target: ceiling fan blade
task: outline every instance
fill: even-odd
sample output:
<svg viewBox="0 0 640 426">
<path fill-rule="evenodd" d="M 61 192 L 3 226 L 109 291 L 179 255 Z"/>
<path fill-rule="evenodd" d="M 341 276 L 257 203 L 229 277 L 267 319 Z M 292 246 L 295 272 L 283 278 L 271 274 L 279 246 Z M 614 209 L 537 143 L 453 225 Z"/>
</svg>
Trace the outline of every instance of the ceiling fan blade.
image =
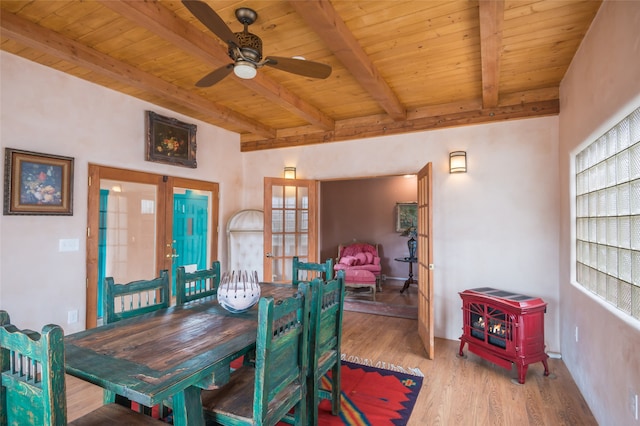
<svg viewBox="0 0 640 426">
<path fill-rule="evenodd" d="M 265 59 L 265 65 L 284 71 L 309 77 L 322 79 L 326 78 L 331 74 L 332 70 L 331 66 L 324 64 L 300 59 L 270 56 Z"/>
<path fill-rule="evenodd" d="M 236 36 L 218 14 L 205 3 L 197 0 L 183 0 L 182 2 L 196 18 L 200 21 L 217 36 L 228 44 L 237 46 L 240 45 Z"/>
<path fill-rule="evenodd" d="M 231 73 L 233 69 L 234 65 L 232 63 L 227 65 L 219 68 L 213 71 L 202 78 L 196 83 L 196 87 L 209 87 L 213 85 L 221 80 Z"/>
</svg>

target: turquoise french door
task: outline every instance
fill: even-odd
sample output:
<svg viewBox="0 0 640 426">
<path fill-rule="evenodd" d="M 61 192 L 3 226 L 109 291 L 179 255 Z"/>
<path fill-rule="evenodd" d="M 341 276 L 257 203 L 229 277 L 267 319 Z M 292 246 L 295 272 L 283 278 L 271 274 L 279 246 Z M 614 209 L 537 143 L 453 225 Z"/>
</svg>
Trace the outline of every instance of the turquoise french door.
<svg viewBox="0 0 640 426">
<path fill-rule="evenodd" d="M 97 290 L 98 294 L 97 301 L 97 318 L 103 318 L 103 298 L 104 290 L 103 285 L 106 274 L 106 256 L 107 252 L 106 248 L 107 240 L 107 219 L 109 189 L 100 189 L 99 225 L 98 250 L 98 286 Z"/>
<path fill-rule="evenodd" d="M 103 284 L 105 276 L 113 277 L 116 283 L 125 283 L 157 276 L 164 269 L 173 272 L 177 266 L 188 265 L 196 269 L 203 269 L 211 265 L 212 261 L 218 259 L 218 202 L 219 185 L 216 183 L 89 164 L 89 177 L 87 223 L 87 263 L 86 310 L 85 316 L 87 329 L 101 324 L 103 297 Z"/>
<path fill-rule="evenodd" d="M 193 265 L 195 270 L 207 269 L 207 248 L 209 196 L 197 194 L 190 190 L 186 190 L 183 194 L 174 193 L 172 258 L 172 292 L 175 296 L 175 274 L 177 267 L 182 266 Z"/>
</svg>

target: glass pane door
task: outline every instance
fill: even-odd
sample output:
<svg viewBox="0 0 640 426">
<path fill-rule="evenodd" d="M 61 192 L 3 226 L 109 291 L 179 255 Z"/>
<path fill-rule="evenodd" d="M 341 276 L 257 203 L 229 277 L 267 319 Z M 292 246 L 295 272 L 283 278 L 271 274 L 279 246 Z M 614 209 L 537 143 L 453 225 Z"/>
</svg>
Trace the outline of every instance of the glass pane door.
<svg viewBox="0 0 640 426">
<path fill-rule="evenodd" d="M 304 261 L 317 261 L 317 185 L 316 181 L 302 180 L 291 180 L 272 178 L 265 178 L 265 252 L 268 259 L 265 263 L 264 278 L 273 282 L 290 282 L 292 277 L 292 260 L 295 255 Z"/>
<path fill-rule="evenodd" d="M 155 277 L 157 268 L 156 264 L 157 194 L 157 185 L 151 184 L 119 181 L 107 179 L 101 179 L 100 184 L 101 197 L 100 202 L 102 210 L 98 245 L 99 270 L 97 288 L 97 303 L 98 319 L 102 318 L 102 307 L 104 290 L 103 285 L 104 277 L 113 277 L 116 283 L 123 283 Z"/>
<path fill-rule="evenodd" d="M 217 260 L 218 200 L 219 187 L 217 183 L 147 173 L 90 164 L 89 169 L 87 263 L 86 328 L 101 324 L 104 278 L 110 275 L 117 284 L 156 277 L 163 268 L 169 271 L 173 280 L 175 268 L 183 265 L 194 269 L 204 269 L 211 266 L 212 260 Z"/>
</svg>

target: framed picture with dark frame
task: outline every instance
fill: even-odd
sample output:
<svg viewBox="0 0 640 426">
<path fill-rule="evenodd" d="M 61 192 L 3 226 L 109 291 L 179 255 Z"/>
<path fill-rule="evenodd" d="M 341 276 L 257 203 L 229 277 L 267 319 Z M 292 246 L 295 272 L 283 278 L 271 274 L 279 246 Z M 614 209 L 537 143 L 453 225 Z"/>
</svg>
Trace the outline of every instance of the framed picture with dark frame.
<svg viewBox="0 0 640 426">
<path fill-rule="evenodd" d="M 4 195 L 4 215 L 73 215 L 73 178 L 74 158 L 48 154 L 5 148 Z"/>
<path fill-rule="evenodd" d="M 402 203 L 398 202 L 400 203 L 396 203 L 396 232 L 403 232 L 412 226 L 417 227 L 417 215 L 418 207 L 417 202 L 412 202 Z"/>
<path fill-rule="evenodd" d="M 150 161 L 193 168 L 197 168 L 196 155 L 196 137 L 197 125 L 185 123 L 176 119 L 163 116 L 150 111 L 146 111 L 145 123 L 146 129 L 146 160 Z"/>
</svg>

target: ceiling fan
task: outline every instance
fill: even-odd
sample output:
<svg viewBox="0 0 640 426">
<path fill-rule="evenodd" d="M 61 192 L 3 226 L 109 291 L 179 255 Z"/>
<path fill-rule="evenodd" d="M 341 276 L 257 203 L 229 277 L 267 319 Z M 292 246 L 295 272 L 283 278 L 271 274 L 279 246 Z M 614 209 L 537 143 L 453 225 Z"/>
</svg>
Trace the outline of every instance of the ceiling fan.
<svg viewBox="0 0 640 426">
<path fill-rule="evenodd" d="M 256 35 L 248 32 L 248 26 L 254 23 L 257 18 L 257 12 L 249 8 L 238 8 L 235 12 L 236 17 L 244 26 L 244 31 L 233 33 L 219 15 L 204 2 L 197 0 L 183 0 L 182 2 L 197 19 L 228 45 L 228 55 L 234 62 L 221 67 L 204 76 L 196 83 L 196 87 L 209 87 L 223 79 L 233 71 L 236 76 L 245 79 L 251 79 L 255 77 L 259 68 L 266 65 L 283 71 L 308 77 L 323 79 L 328 77 L 333 72 L 329 65 L 302 59 L 272 56 L 262 57 L 262 40 Z"/>
</svg>

